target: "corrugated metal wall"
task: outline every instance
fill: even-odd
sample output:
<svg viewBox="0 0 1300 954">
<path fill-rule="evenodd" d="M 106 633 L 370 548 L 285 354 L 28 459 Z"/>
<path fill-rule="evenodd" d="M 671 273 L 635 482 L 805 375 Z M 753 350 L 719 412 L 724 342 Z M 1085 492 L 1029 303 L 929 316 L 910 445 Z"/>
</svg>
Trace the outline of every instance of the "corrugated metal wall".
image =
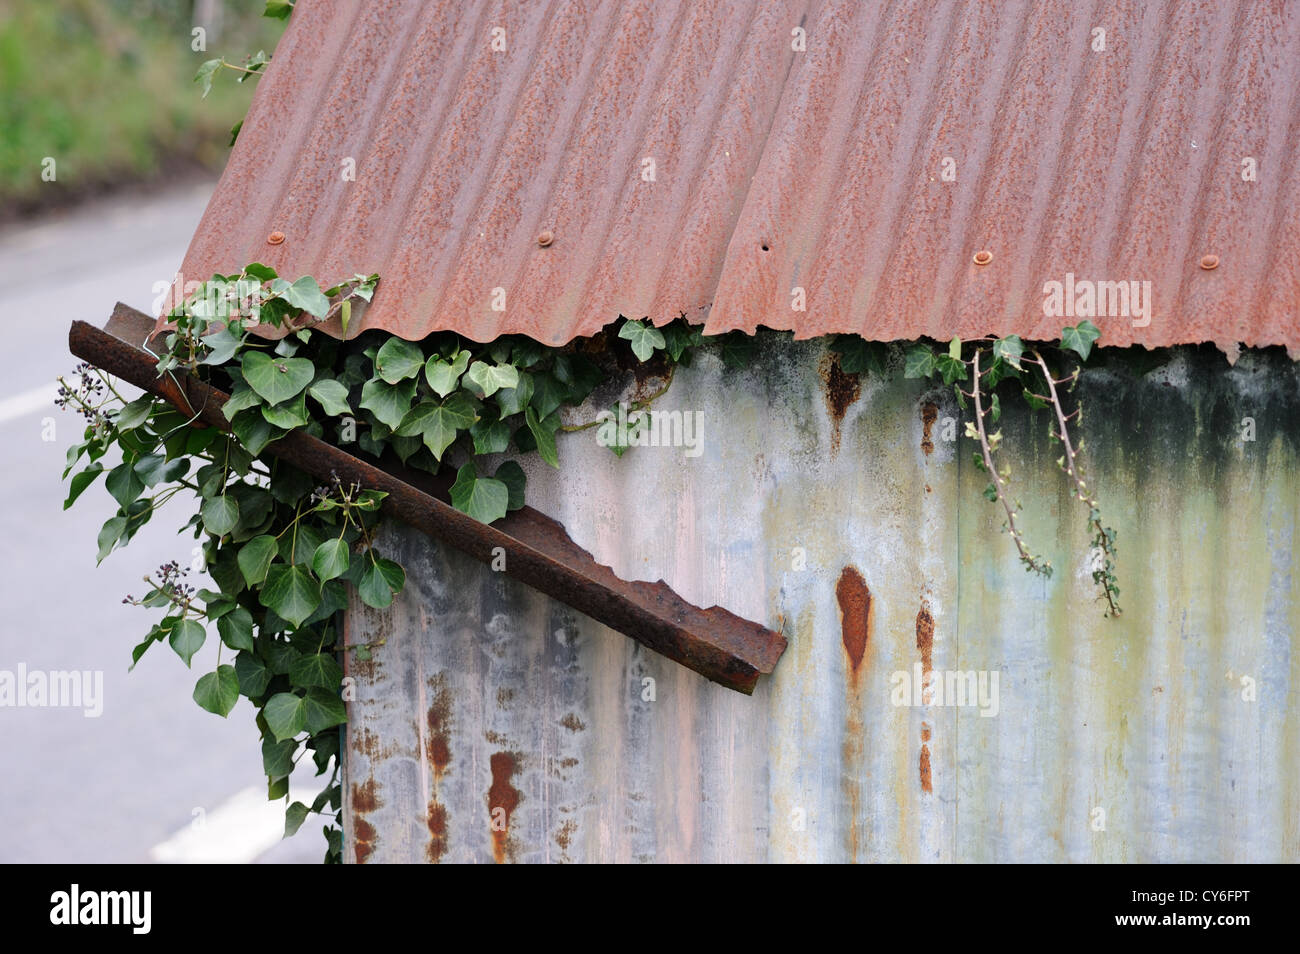
<svg viewBox="0 0 1300 954">
<path fill-rule="evenodd" d="M 347 660 L 358 698 L 349 705 L 346 825 L 349 861 L 1300 861 L 1299 574 L 1293 565 L 1300 505 L 1300 374 L 1282 354 L 1246 353 L 1231 370 L 1217 353 L 1187 349 L 1147 376 L 1103 368 L 1084 376 L 1086 454 L 1107 521 L 1119 530 L 1123 618 L 1105 620 L 1088 574 L 1085 514 L 1056 470 L 1044 418 L 1008 410 L 1003 420 L 1029 538 L 1058 568 L 1050 582 L 1023 572 L 971 460 L 972 441 L 948 441 L 952 397 L 899 377 L 856 380 L 835 374 L 820 343 L 767 340 L 764 358 L 738 375 L 707 354 L 683 371 L 658 406 L 702 415 L 703 453 L 643 446 L 618 460 L 586 431 L 562 440 L 562 470 L 530 469 L 530 503 L 562 521 L 574 539 L 625 578 L 665 579 L 686 598 L 785 628 L 791 648 L 751 699 L 719 687 L 488 568 L 398 526 L 384 536 L 408 571 L 408 589 L 389 611 L 350 610 L 349 643 L 380 641 L 368 663 Z M 920 668 L 997 674 L 997 714 L 972 706 L 894 706 L 895 674 Z M 1255 441 L 1243 441 L 1243 418 L 1253 419 Z"/>
</svg>

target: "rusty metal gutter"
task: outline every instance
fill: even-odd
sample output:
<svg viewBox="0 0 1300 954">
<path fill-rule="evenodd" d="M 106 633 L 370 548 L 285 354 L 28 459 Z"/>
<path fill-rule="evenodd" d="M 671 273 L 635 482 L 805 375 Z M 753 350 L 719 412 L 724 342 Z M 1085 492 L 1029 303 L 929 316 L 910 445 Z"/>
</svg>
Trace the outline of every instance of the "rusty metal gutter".
<svg viewBox="0 0 1300 954">
<path fill-rule="evenodd" d="M 771 673 L 788 644 L 782 635 L 716 606 L 704 610 L 685 601 L 664 583 L 625 582 L 574 542 L 558 522 L 527 506 L 488 526 L 451 507 L 446 482 L 387 463 L 370 462 L 299 431 L 269 445 L 268 452 L 324 480 L 332 474 L 387 493 L 383 511 L 487 564 L 501 548 L 506 552 L 506 573 L 717 683 L 746 694 L 752 694 L 759 675 Z M 158 379 L 154 357 L 138 345 L 155 329 L 153 319 L 119 302 L 104 330 L 77 320 L 68 334 L 71 353 L 134 385 L 169 400 L 187 413 L 186 400 L 204 424 L 226 430 L 230 427 L 221 409 L 229 396 L 197 380 L 183 379 L 184 397 L 170 379 Z"/>
</svg>

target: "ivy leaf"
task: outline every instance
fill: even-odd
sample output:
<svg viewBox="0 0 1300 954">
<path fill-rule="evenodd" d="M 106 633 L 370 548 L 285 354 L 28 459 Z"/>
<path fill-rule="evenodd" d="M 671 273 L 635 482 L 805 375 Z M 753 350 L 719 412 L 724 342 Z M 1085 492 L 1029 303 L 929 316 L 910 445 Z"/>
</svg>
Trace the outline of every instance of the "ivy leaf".
<svg viewBox="0 0 1300 954">
<path fill-rule="evenodd" d="M 239 504 L 233 496 L 224 493 L 220 496 L 208 499 L 203 504 L 200 510 L 205 529 L 216 536 L 221 537 L 233 530 L 239 521 Z"/>
<path fill-rule="evenodd" d="M 533 394 L 531 398 L 531 406 L 535 409 L 540 419 L 548 416 L 561 406 L 569 397 L 569 390 L 555 376 L 548 372 L 540 372 L 534 376 L 535 385 Z"/>
<path fill-rule="evenodd" d="M 1063 329 L 1061 344 L 1062 348 L 1075 351 L 1083 361 L 1087 361 L 1094 342 L 1100 338 L 1100 330 L 1091 321 L 1083 320 L 1075 327 L 1067 327 Z"/>
<path fill-rule="evenodd" d="M 330 690 L 335 690 L 340 686 L 343 676 L 342 670 L 332 656 L 318 653 L 301 657 L 292 664 L 289 671 L 289 677 L 292 684 L 300 688 L 320 687 Z"/>
<path fill-rule="evenodd" d="M 246 652 L 242 652 L 236 657 L 235 668 L 239 681 L 241 692 L 251 698 L 259 697 L 264 693 L 269 685 L 272 675 L 263 662 L 255 656 Z"/>
<path fill-rule="evenodd" d="M 239 382 L 235 387 L 230 397 L 223 406 L 223 413 L 229 422 L 241 411 L 262 404 L 262 398 L 250 387 L 245 382 Z"/>
<path fill-rule="evenodd" d="M 278 274 L 274 268 L 261 263 L 251 263 L 244 268 L 244 274 L 256 280 L 260 283 L 271 281 L 277 278 Z"/>
<path fill-rule="evenodd" d="M 287 838 L 295 835 L 305 821 L 309 813 L 308 807 L 303 802 L 295 801 L 287 807 L 285 818 L 284 837 Z M 277 0 L 285 6 L 289 10 L 293 9 L 281 0 Z M 268 11 L 271 3 L 278 2 L 275 0 L 268 0 Z M 288 15 L 287 10 L 284 16 Z M 268 12 L 266 15 L 273 15 Z"/>
<path fill-rule="evenodd" d="M 335 416 L 353 413 L 347 399 L 349 390 L 342 384 L 336 380 L 325 378 L 311 384 L 307 392 L 319 403 L 328 415 Z"/>
<path fill-rule="evenodd" d="M 216 671 L 200 677 L 193 692 L 193 699 L 201 708 L 225 718 L 234 707 L 239 697 L 239 683 L 234 667 L 229 665 L 220 665 Z"/>
<path fill-rule="evenodd" d="M 277 18 L 283 20 L 287 20 L 292 12 L 294 7 L 294 0 L 267 0 L 265 8 L 262 15 L 268 18 Z"/>
<path fill-rule="evenodd" d="M 340 698 L 332 692 L 318 687 L 313 687 L 307 691 L 303 706 L 307 731 L 314 734 L 346 722 L 346 710 Z"/>
<path fill-rule="evenodd" d="M 106 481 L 106 487 L 115 500 L 123 507 L 127 507 L 138 498 L 145 488 L 144 482 L 135 471 L 132 462 L 124 461 L 107 474 Z"/>
<path fill-rule="evenodd" d="M 967 379 L 967 366 L 958 358 L 953 358 L 950 352 L 939 356 L 936 360 L 936 368 L 941 374 L 946 385 L 952 385 L 955 381 Z"/>
<path fill-rule="evenodd" d="M 741 369 L 748 366 L 753 359 L 756 348 L 756 343 L 755 339 L 740 331 L 732 331 L 720 337 L 720 355 L 725 367 L 736 369 Z"/>
<path fill-rule="evenodd" d="M 703 343 L 702 327 L 690 325 L 682 321 L 675 321 L 660 329 L 665 339 L 665 348 L 673 362 L 680 362 L 682 356 L 688 349 L 699 346 Z"/>
<path fill-rule="evenodd" d="M 277 742 L 270 738 L 264 738 L 261 747 L 264 773 L 270 778 L 277 778 L 290 775 L 294 767 L 293 757 L 298 747 L 297 743 L 291 740 Z"/>
<path fill-rule="evenodd" d="M 217 621 L 217 627 L 219 635 L 223 643 L 232 649 L 253 651 L 254 647 L 253 638 L 253 621 L 251 615 L 247 609 L 241 606 L 221 616 Z"/>
<path fill-rule="evenodd" d="M 103 470 L 102 463 L 96 462 L 74 475 L 70 483 L 69 494 L 63 505 L 63 509 L 66 511 Z"/>
<path fill-rule="evenodd" d="M 118 542 L 123 532 L 126 528 L 127 520 L 125 516 L 117 516 L 110 519 L 104 523 L 97 537 L 98 552 L 97 557 L 97 563 L 101 563 L 112 551 Z"/>
<path fill-rule="evenodd" d="M 493 477 L 505 484 L 508 494 L 507 509 L 511 511 L 522 508 L 525 503 L 525 496 L 526 476 L 521 466 L 516 461 L 505 461 L 497 469 Z"/>
<path fill-rule="evenodd" d="M 470 434 L 473 439 L 475 454 L 488 454 L 501 453 L 507 450 L 511 434 L 511 427 L 503 421 L 481 419 L 473 424 L 470 428 Z"/>
<path fill-rule="evenodd" d="M 502 419 L 523 412 L 524 407 L 531 401 L 534 393 L 534 383 L 532 375 L 526 372 L 520 372 L 518 376 L 518 382 L 515 387 L 502 389 L 497 392 L 495 397 Z"/>
<path fill-rule="evenodd" d="M 470 352 L 463 350 L 458 352 L 452 360 L 448 361 L 438 356 L 430 357 L 425 367 L 426 378 L 431 388 L 441 397 L 445 397 L 457 388 L 460 377 L 466 371 L 470 358 Z"/>
<path fill-rule="evenodd" d="M 504 516 L 508 511 L 509 493 L 507 485 L 499 479 L 477 477 L 475 465 L 471 462 L 462 466 L 457 473 L 457 478 L 450 491 L 451 499 L 454 507 L 483 523 L 488 524 Z"/>
<path fill-rule="evenodd" d="M 274 536 L 266 534 L 252 537 L 239 551 L 237 557 L 238 567 L 249 587 L 255 586 L 264 580 L 277 552 L 278 544 Z"/>
<path fill-rule="evenodd" d="M 1020 363 L 1023 353 L 1023 343 L 1017 335 L 1010 335 L 993 341 L 993 352 L 995 359 L 1001 359 L 1017 370 L 1023 370 Z"/>
<path fill-rule="evenodd" d="M 231 429 L 240 444 L 251 455 L 260 454 L 268 445 L 286 432 L 269 422 L 258 409 L 239 413 L 231 423 Z"/>
<path fill-rule="evenodd" d="M 296 397 L 285 402 L 274 406 L 263 406 L 260 411 L 264 419 L 273 426 L 287 430 L 305 426 L 309 421 L 305 401 L 306 396 L 305 392 L 300 392 Z"/>
<path fill-rule="evenodd" d="M 281 742 L 291 739 L 304 729 L 306 722 L 305 699 L 293 693 L 281 692 L 271 697 L 263 708 L 262 713 L 267 725 L 276 740 Z"/>
<path fill-rule="evenodd" d="M 274 357 L 260 351 L 247 351 L 241 358 L 241 367 L 246 383 L 269 404 L 274 405 L 292 398 L 309 385 L 315 374 L 315 367 L 311 359 Z"/>
<path fill-rule="evenodd" d="M 456 438 L 459 431 L 468 429 L 476 419 L 475 408 L 466 395 L 458 392 L 442 401 L 424 401 L 410 411 L 395 430 L 395 434 L 402 436 L 421 436 L 425 444 L 436 459 L 441 461 L 441 456 Z"/>
<path fill-rule="evenodd" d="M 374 360 L 376 371 L 383 380 L 390 384 L 396 384 L 417 374 L 425 364 L 424 357 L 419 347 L 411 342 L 393 336 L 387 340 L 377 353 Z"/>
<path fill-rule="evenodd" d="M 633 352 L 640 361 L 644 362 L 650 359 L 656 349 L 663 349 L 667 346 L 664 335 L 657 329 L 641 321 L 635 320 L 627 320 L 619 330 L 618 337 L 629 341 Z"/>
<path fill-rule="evenodd" d="M 286 621 L 297 627 L 314 612 L 321 601 L 321 587 L 304 565 L 298 564 L 291 565 L 277 564 L 268 569 L 265 585 L 260 590 L 259 601 Z"/>
<path fill-rule="evenodd" d="M 884 370 L 884 364 L 882 356 L 883 348 L 879 343 L 866 341 L 858 336 L 845 334 L 836 336 L 831 345 L 831 349 L 840 355 L 840 369 L 846 373 L 855 374 L 866 372 L 882 374 Z"/>
<path fill-rule="evenodd" d="M 503 388 L 514 388 L 518 382 L 518 372 L 512 365 L 499 365 L 493 366 L 481 361 L 475 361 L 464 376 L 463 385 L 480 400 L 490 396 Z"/>
<path fill-rule="evenodd" d="M 124 406 L 117 414 L 114 419 L 114 423 L 120 431 L 136 428 L 147 420 L 152 410 L 154 403 L 153 395 L 146 394 Z"/>
<path fill-rule="evenodd" d="M 328 540 L 320 544 L 315 550 L 311 561 L 312 569 L 322 581 L 327 581 L 343 575 L 348 569 L 350 562 L 350 547 L 342 538 Z"/>
<path fill-rule="evenodd" d="M 905 356 L 904 377 L 909 378 L 931 378 L 936 370 L 936 358 L 932 349 L 924 343 L 917 343 L 909 348 L 906 352 Z"/>
<path fill-rule="evenodd" d="M 955 361 L 961 362 L 962 339 L 958 336 L 954 336 L 949 343 L 948 353 L 948 357 Z"/>
<path fill-rule="evenodd" d="M 370 410 L 378 421 L 390 428 L 395 429 L 399 426 L 410 409 L 415 390 L 415 381 L 409 381 L 394 385 L 379 379 L 369 379 L 363 386 L 360 407 Z"/>
<path fill-rule="evenodd" d="M 202 63 L 194 78 L 194 82 L 201 83 L 202 93 L 201 98 L 206 98 L 210 91 L 212 86 L 215 72 L 221 65 L 222 60 L 218 58 L 206 61 Z"/>
<path fill-rule="evenodd" d="M 554 414 L 539 420 L 537 413 L 531 406 L 525 409 L 525 420 L 528 428 L 536 442 L 538 452 L 545 462 L 558 469 L 559 463 L 555 440 L 555 433 L 559 425 L 559 418 Z"/>
<path fill-rule="evenodd" d="M 204 645 L 206 634 L 204 627 L 193 619 L 182 619 L 171 630 L 169 637 L 169 643 L 172 648 L 189 668 L 193 655 Z"/>
<path fill-rule="evenodd" d="M 149 489 L 161 482 L 168 482 L 179 479 L 187 473 L 191 462 L 188 457 L 181 457 L 168 461 L 163 454 L 147 454 L 136 461 L 133 468 Z"/>
<path fill-rule="evenodd" d="M 1041 399 L 1027 389 L 1027 388 L 1023 390 L 1023 397 L 1031 408 L 1036 410 L 1045 409 L 1049 406 L 1047 402 Z"/>
<path fill-rule="evenodd" d="M 325 317 L 329 309 L 329 301 L 320 288 L 315 278 L 310 276 L 303 276 L 290 284 L 281 279 L 272 282 L 272 290 L 292 306 L 307 312 L 317 319 Z"/>
<path fill-rule="evenodd" d="M 376 559 L 372 558 L 371 564 L 364 572 L 358 587 L 358 593 L 365 604 L 374 608 L 381 609 L 390 605 L 395 594 L 401 591 L 405 582 L 405 572 L 398 564 L 382 558 Z"/>
<path fill-rule="evenodd" d="M 210 350 L 198 363 L 206 365 L 222 365 L 230 361 L 237 352 L 242 344 L 242 339 L 234 334 L 226 327 L 222 327 L 217 331 L 202 337 L 201 341 Z"/>
<path fill-rule="evenodd" d="M 1001 410 L 998 394 L 994 393 L 991 398 L 991 419 L 993 424 L 997 424 L 1000 418 Z"/>
</svg>

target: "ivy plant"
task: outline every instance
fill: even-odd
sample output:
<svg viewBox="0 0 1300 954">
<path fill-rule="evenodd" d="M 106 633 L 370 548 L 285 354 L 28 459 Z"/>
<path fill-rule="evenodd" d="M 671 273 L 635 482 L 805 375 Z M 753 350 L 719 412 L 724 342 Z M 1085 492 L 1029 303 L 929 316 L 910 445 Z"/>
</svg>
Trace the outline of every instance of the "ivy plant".
<svg viewBox="0 0 1300 954">
<path fill-rule="evenodd" d="M 174 496 L 192 500 L 192 515 L 182 528 L 200 542 L 192 565 L 169 562 L 147 576 L 144 594 L 123 601 L 162 613 L 132 653 L 132 666 L 155 644 L 164 642 L 191 668 L 215 628 L 214 656 L 196 683 L 192 697 L 203 708 L 225 718 L 243 695 L 255 708 L 270 799 L 286 798 L 286 835 L 293 834 L 312 813 L 324 818 L 328 862 L 340 859 L 339 727 L 346 717 L 338 612 L 354 597 L 379 610 L 389 606 L 406 581 L 403 569 L 373 543 L 384 493 L 333 479 L 321 482 L 266 451 L 276 441 L 294 430 L 431 473 L 452 472 L 451 504 L 479 521 L 491 522 L 524 505 L 525 475 L 515 456 L 534 453 L 557 468 L 561 411 L 585 403 L 594 390 L 633 362 L 650 362 L 665 384 L 632 408 L 641 411 L 668 387 L 676 364 L 688 364 L 704 336 L 681 318 L 660 329 L 626 318 L 602 334 L 557 350 L 518 335 L 479 344 L 447 331 L 414 343 L 377 331 L 342 340 L 321 331 L 332 320 L 346 337 L 355 304 L 371 300 L 379 276 L 361 274 L 324 289 L 312 276 L 289 281 L 267 265 L 252 263 L 236 274 L 214 276 L 170 314 L 156 354 L 158 374 L 178 381 L 189 374 L 230 394 L 223 410 L 230 430 L 203 427 L 194 408 L 146 395 L 128 400 L 110 377 L 84 363 L 61 385 L 58 403 L 85 418 L 84 440 L 69 449 L 64 477 L 70 480 L 65 510 L 99 477 L 119 507 L 97 536 L 100 562 L 125 544 Z M 326 784 L 311 805 L 288 801 L 288 777 L 302 757 L 309 755 Z M 748 351 L 733 333 L 719 343 L 723 360 L 737 364 Z M 217 589 L 196 588 L 185 577 L 206 569 Z M 346 647 L 364 660 L 371 646 Z"/>
</svg>

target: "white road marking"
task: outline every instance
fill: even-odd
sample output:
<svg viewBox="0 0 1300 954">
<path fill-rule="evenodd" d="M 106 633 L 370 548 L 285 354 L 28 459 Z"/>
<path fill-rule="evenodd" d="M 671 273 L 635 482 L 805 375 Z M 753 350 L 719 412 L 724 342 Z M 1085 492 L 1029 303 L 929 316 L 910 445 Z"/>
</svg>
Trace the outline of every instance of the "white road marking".
<svg viewBox="0 0 1300 954">
<path fill-rule="evenodd" d="M 267 801 L 265 786 L 251 786 L 238 792 L 215 809 L 196 816 L 193 822 L 150 850 L 151 859 L 164 863 L 214 863 L 243 864 L 250 863 L 281 840 L 284 832 L 285 800 Z M 291 786 L 291 799 L 310 804 L 316 794 Z M 308 816 L 308 824 L 320 816 Z"/>
<path fill-rule="evenodd" d="M 55 381 L 29 390 L 9 398 L 0 400 L 0 424 L 24 416 L 44 408 L 53 416 L 58 409 L 52 404 L 57 395 L 58 385 Z"/>
</svg>

